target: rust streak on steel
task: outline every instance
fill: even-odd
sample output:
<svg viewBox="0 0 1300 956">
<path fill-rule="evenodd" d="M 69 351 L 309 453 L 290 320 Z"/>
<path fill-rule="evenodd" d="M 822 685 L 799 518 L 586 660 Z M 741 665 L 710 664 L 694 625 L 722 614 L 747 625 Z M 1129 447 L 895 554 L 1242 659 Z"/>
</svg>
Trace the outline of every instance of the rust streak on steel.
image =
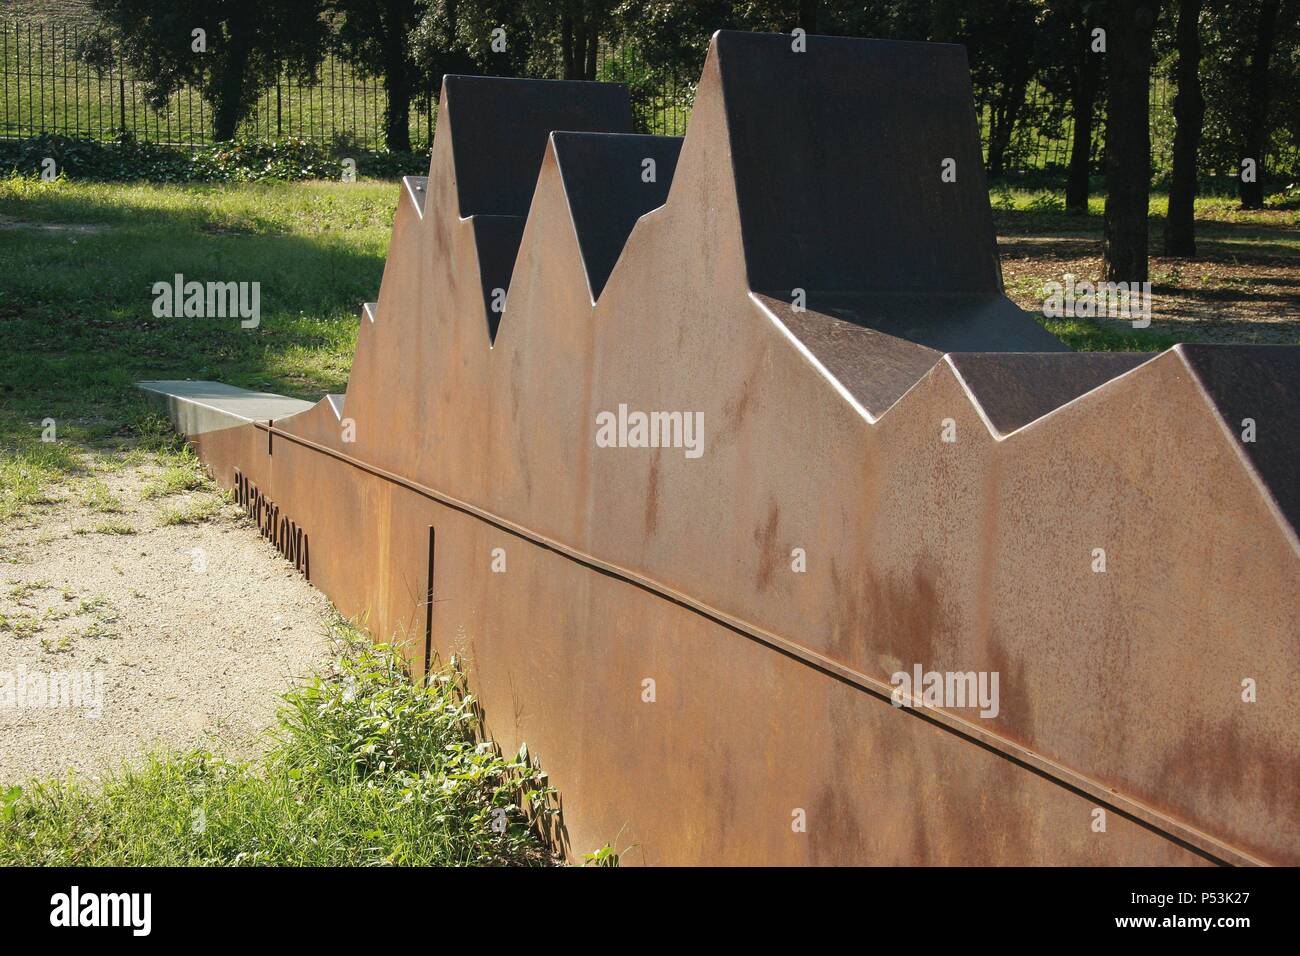
<svg viewBox="0 0 1300 956">
<path fill-rule="evenodd" d="M 722 32 L 712 39 L 685 139 L 633 135 L 627 90 L 611 84 L 446 76 L 428 177 L 404 180 L 378 301 L 363 307 L 347 393 L 309 404 L 202 383 L 150 383 L 221 484 L 252 488 L 280 522 L 272 531 L 342 612 L 403 647 L 417 675 L 434 654 L 465 658 L 492 736 L 508 751 L 526 742 L 563 796 L 566 849 L 575 856 L 617 838 L 653 864 L 1296 864 L 1300 858 L 1300 653 L 1297 457 L 1300 348 L 1183 345 L 1159 354 L 1073 354 L 1004 295 L 964 50 L 956 46 L 813 37 L 795 54 L 787 37 Z M 681 429 L 649 447 L 628 416 L 643 411 Z M 967 677 L 982 698 L 943 695 Z"/>
</svg>

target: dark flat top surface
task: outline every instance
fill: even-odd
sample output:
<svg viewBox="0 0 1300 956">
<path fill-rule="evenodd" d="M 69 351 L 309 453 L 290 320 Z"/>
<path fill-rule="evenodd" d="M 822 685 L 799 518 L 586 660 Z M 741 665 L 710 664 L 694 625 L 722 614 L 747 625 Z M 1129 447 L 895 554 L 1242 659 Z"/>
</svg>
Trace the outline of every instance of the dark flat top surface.
<svg viewBox="0 0 1300 956">
<path fill-rule="evenodd" d="M 876 295 L 808 290 L 804 312 L 794 312 L 788 293 L 756 295 L 874 417 L 880 415 L 935 364 L 944 352 L 1070 352 L 1028 314 L 1001 295 Z"/>
<path fill-rule="evenodd" d="M 791 36 L 719 32 L 716 45 L 740 207 L 750 286 L 754 290 L 792 287 L 881 291 L 998 292 L 999 266 L 965 50 L 954 45 L 808 36 L 806 53 L 793 52 Z M 956 159 L 956 182 L 941 182 L 943 159 Z"/>
<path fill-rule="evenodd" d="M 502 313 L 493 311 L 492 304 L 495 289 L 508 290 L 526 219 L 522 216 L 509 216 L 477 215 L 472 219 L 490 341 L 494 341 L 499 327 Z"/>
<path fill-rule="evenodd" d="M 795 312 L 786 301 L 759 294 L 758 298 L 873 417 L 879 417 L 932 368 L 942 355 L 939 351 L 879 331 L 836 316 L 812 310 Z"/>
<path fill-rule="evenodd" d="M 555 130 L 632 132 L 632 116 L 628 90 L 619 84 L 449 75 L 443 79 L 445 117 L 450 123 L 461 218 L 479 214 L 527 216 L 549 135 Z"/>
<path fill-rule="evenodd" d="M 638 218 L 666 201 L 682 144 L 682 138 L 639 135 L 558 132 L 552 137 L 593 299 L 599 297 Z M 643 181 L 643 161 L 653 158 L 655 165 L 655 182 Z"/>
<path fill-rule="evenodd" d="M 1043 416 L 1152 358 L 1151 353 L 953 353 L 950 358 L 994 427 L 1002 434 L 1007 434 Z"/>
<path fill-rule="evenodd" d="M 1178 347 L 1240 445 L 1293 529 L 1300 532 L 1300 478 L 1297 474 L 1297 464 L 1300 460 L 1300 346 L 1208 345 L 1185 344 Z M 1242 443 L 1243 420 L 1249 418 L 1255 421 L 1255 441 Z"/>
</svg>

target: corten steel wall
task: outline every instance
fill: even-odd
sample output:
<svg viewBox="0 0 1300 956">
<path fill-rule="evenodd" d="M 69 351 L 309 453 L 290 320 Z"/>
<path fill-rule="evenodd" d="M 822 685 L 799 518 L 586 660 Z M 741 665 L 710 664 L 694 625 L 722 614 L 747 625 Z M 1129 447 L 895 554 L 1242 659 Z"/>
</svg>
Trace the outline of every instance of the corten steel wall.
<svg viewBox="0 0 1300 956">
<path fill-rule="evenodd" d="M 812 38 L 801 55 L 782 37 L 722 33 L 713 39 L 684 141 L 612 136 L 632 129 L 625 92 L 599 84 L 447 77 L 428 179 L 405 181 L 378 303 L 366 308 L 346 398 L 291 417 L 192 436 L 222 484 L 241 470 L 309 535 L 311 580 L 380 637 L 398 633 L 418 671 L 427 653 L 465 655 L 493 737 L 507 750 L 526 740 L 560 791 L 572 853 L 615 842 L 648 863 L 1098 864 L 1300 863 L 1296 504 L 1294 488 L 1297 349 L 1180 347 L 1158 355 L 1071 355 L 1003 296 L 963 50 L 943 45 Z M 595 416 L 619 408 L 704 412 L 704 451 L 596 447 Z M 1000 710 L 893 707 L 890 674 L 917 666 L 936 671 L 998 671 Z M 1257 419 L 1257 444 L 1236 441 L 1242 417 Z M 958 182 L 940 182 L 941 160 L 957 159 Z M 657 158 L 658 183 L 642 182 L 643 158 Z M 1258 681 L 1258 703 L 1242 702 L 1242 679 Z M 509 289 L 504 314 L 489 308 L 495 288 Z M 808 310 L 792 309 L 794 287 L 806 289 Z M 807 552 L 807 572 L 792 570 L 793 549 Z M 506 572 L 492 572 L 494 548 L 505 549 Z M 1106 549 L 1106 572 L 1093 572 L 1094 548 Z M 642 702 L 644 679 L 655 680 L 656 701 Z"/>
</svg>

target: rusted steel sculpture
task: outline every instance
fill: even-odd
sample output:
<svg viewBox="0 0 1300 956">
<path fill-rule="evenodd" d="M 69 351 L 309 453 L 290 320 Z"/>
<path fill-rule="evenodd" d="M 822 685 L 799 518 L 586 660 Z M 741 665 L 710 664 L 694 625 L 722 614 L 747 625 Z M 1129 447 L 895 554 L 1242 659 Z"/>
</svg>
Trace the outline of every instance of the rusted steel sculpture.
<svg viewBox="0 0 1300 956">
<path fill-rule="evenodd" d="M 525 739 L 562 794 L 571 853 L 612 843 L 647 863 L 1164 864 L 1300 862 L 1300 656 L 1297 652 L 1297 348 L 1181 346 L 1157 355 L 1070 353 L 1004 297 L 964 52 L 959 46 L 814 38 L 798 53 L 787 37 L 721 33 L 712 40 L 686 138 L 634 136 L 626 91 L 604 84 L 447 76 L 428 178 L 405 180 L 378 304 L 366 306 L 347 394 L 309 405 L 257 395 L 244 413 L 203 383 L 146 383 L 170 401 L 205 461 L 317 586 L 379 636 L 399 635 L 417 671 L 434 655 L 465 655 L 494 737 L 508 751 Z M 994 701 L 928 696 L 930 674 L 996 678 Z"/>
</svg>

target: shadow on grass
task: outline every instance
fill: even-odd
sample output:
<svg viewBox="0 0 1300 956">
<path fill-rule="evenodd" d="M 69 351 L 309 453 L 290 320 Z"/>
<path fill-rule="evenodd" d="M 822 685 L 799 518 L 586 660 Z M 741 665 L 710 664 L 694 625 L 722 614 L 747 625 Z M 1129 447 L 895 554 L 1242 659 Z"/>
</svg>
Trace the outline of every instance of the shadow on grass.
<svg viewBox="0 0 1300 956">
<path fill-rule="evenodd" d="M 1096 241 L 1099 255 L 1103 224 L 1103 216 L 1072 214 L 1059 210 L 994 208 L 994 227 L 1000 236 L 1058 238 L 1068 242 Z M 1246 243 L 1250 252 L 1288 257 L 1300 264 L 1300 232 L 1294 224 L 1285 222 L 1233 222 L 1215 218 L 1198 218 L 1196 222 L 1197 242 Z M 1149 219 L 1150 254 L 1154 257 L 1161 257 L 1165 216 L 1153 213 Z M 1215 258 L 1206 250 L 1198 258 Z M 1234 247 L 1233 255 L 1240 254 L 1243 250 Z"/>
<path fill-rule="evenodd" d="M 100 446 L 128 437 L 148 406 L 140 400 L 133 383 L 146 378 L 210 379 L 311 399 L 345 388 L 355 343 L 359 303 L 378 294 L 398 187 L 350 194 L 326 187 L 260 186 L 250 187 L 108 190 L 92 187 L 54 191 L 0 205 L 5 216 L 28 221 L 106 222 L 113 227 L 98 234 L 72 234 L 20 227 L 0 230 L 0 257 L 6 264 L 0 284 L 0 331 L 9 346 L 0 355 L 0 447 L 26 445 L 50 417 L 58 422 L 60 438 Z M 154 315 L 154 283 L 172 283 L 178 273 L 188 280 L 260 283 L 260 325 L 244 330 L 238 318 L 161 318 Z"/>
</svg>

